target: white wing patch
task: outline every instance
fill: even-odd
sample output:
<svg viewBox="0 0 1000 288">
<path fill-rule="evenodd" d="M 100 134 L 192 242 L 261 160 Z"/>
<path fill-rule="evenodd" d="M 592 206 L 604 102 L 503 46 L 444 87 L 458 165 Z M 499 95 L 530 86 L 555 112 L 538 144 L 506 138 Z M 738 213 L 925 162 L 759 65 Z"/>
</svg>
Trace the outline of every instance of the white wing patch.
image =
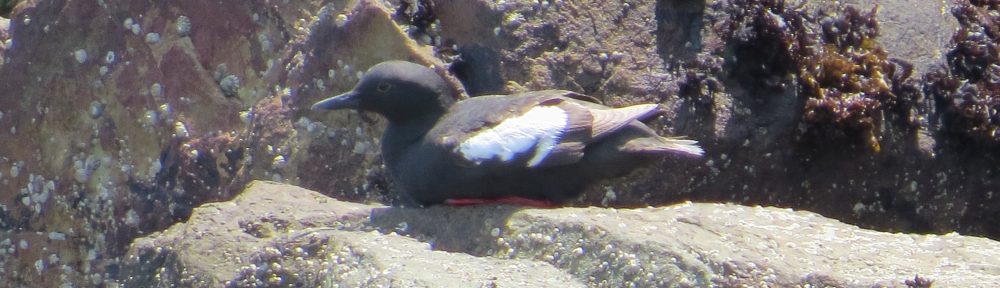
<svg viewBox="0 0 1000 288">
<path fill-rule="evenodd" d="M 516 155 L 524 153 L 534 148 L 533 156 L 527 163 L 528 167 L 534 167 L 542 162 L 558 143 L 568 122 L 567 112 L 555 106 L 539 106 L 531 109 L 523 115 L 502 121 L 499 125 L 482 131 L 464 141 L 456 148 L 464 158 L 477 164 L 481 163 L 486 160 L 497 158 L 505 162 L 510 161 Z"/>
</svg>

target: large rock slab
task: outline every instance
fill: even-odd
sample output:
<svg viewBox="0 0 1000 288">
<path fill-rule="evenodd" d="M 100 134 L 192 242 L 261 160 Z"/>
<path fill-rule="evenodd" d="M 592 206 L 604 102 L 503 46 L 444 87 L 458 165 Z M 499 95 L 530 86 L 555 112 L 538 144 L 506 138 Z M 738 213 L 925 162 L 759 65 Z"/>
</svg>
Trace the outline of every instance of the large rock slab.
<svg viewBox="0 0 1000 288">
<path fill-rule="evenodd" d="M 137 240 L 130 249 L 122 284 L 129 287 L 172 286 L 216 287 L 223 286 L 247 287 L 263 285 L 309 287 L 339 285 L 347 287 L 374 286 L 428 287 L 466 287 L 470 285 L 535 287 L 565 285 L 584 286 L 567 274 L 544 262 L 476 257 L 466 254 L 430 250 L 428 245 L 407 237 L 364 230 L 371 210 L 380 207 L 339 201 L 298 187 L 268 182 L 253 182 L 242 195 L 231 201 L 203 205 L 195 210 L 190 220 L 164 231 Z"/>
<path fill-rule="evenodd" d="M 981 287 L 1000 281 L 1000 242 L 955 234 L 939 235 L 895 234 L 866 230 L 808 212 L 785 209 L 719 204 L 686 203 L 667 207 L 634 209 L 583 208 L 529 209 L 507 206 L 400 208 L 341 202 L 298 187 L 268 182 L 254 182 L 234 201 L 207 204 L 195 209 L 191 220 L 134 242 L 125 261 L 123 283 L 127 286 L 257 286 L 261 285 L 454 287 L 526 285 L 530 286 L 661 287 L 748 286 L 903 287 L 917 275 L 945 287 Z"/>
</svg>

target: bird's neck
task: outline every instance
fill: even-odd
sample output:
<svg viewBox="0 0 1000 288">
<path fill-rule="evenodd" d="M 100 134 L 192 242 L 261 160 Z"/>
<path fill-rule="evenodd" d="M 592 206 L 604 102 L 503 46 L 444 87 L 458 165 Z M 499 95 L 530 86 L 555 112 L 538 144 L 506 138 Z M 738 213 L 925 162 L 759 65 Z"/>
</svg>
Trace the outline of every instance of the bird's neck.
<svg viewBox="0 0 1000 288">
<path fill-rule="evenodd" d="M 435 103 L 432 105 L 424 102 L 413 105 L 396 106 L 401 109 L 395 109 L 391 111 L 383 111 L 382 115 L 386 117 L 389 123 L 382 140 L 382 144 L 383 156 L 387 162 L 394 162 L 399 160 L 399 156 L 406 151 L 410 149 L 426 135 L 446 112 L 447 106 Z"/>
<path fill-rule="evenodd" d="M 421 117 L 411 118 L 404 121 L 394 121 L 390 120 L 382 140 L 382 145 L 385 153 L 400 152 L 410 146 L 418 142 L 430 131 L 441 116 L 439 113 L 425 115 Z M 384 155 L 387 157 L 392 157 L 392 155 Z"/>
</svg>

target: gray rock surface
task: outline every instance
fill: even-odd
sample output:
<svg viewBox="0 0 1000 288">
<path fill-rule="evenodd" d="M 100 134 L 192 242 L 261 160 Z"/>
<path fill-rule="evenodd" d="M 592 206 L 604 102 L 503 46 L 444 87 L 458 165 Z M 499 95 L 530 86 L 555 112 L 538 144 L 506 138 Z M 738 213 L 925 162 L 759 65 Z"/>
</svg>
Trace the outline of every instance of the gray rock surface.
<svg viewBox="0 0 1000 288">
<path fill-rule="evenodd" d="M 869 10 L 877 7 L 880 26 L 880 35 L 877 40 L 884 47 L 891 57 L 906 59 L 915 65 L 914 74 L 921 75 L 929 71 L 933 65 L 942 65 L 944 57 L 954 32 L 958 29 L 958 23 L 949 11 L 955 4 L 955 0 L 923 1 L 918 5 L 913 5 L 914 1 L 902 0 L 847 0 L 842 2 L 847 5 L 855 5 L 860 9 Z"/>
<path fill-rule="evenodd" d="M 205 287 L 236 286 L 358 287 L 363 286 L 433 287 L 465 287 L 472 286 L 497 287 L 584 286 L 568 274 L 544 262 L 524 260 L 476 257 L 467 254 L 436 251 L 429 248 L 428 244 L 394 234 L 382 234 L 366 226 L 370 210 L 380 207 L 334 200 L 315 192 L 292 186 L 266 182 L 253 182 L 245 192 L 232 201 L 207 204 L 197 208 L 187 222 L 134 242 L 128 255 L 124 285 L 130 287 L 162 287 L 185 286 Z"/>
<path fill-rule="evenodd" d="M 627 209 L 586 208 L 526 209 L 508 206 L 401 208 L 341 202 L 299 187 L 269 182 L 254 182 L 233 201 L 207 204 L 195 209 L 189 221 L 135 241 L 129 250 L 123 270 L 133 277 L 122 280 L 127 287 L 164 286 L 304 286 L 509 287 L 595 286 L 600 287 L 808 286 L 815 287 L 902 287 L 917 274 L 941 287 L 984 287 L 1000 282 L 1000 243 L 986 239 L 953 234 L 941 235 L 893 234 L 862 229 L 811 213 L 787 209 L 689 203 L 657 208 Z"/>
</svg>

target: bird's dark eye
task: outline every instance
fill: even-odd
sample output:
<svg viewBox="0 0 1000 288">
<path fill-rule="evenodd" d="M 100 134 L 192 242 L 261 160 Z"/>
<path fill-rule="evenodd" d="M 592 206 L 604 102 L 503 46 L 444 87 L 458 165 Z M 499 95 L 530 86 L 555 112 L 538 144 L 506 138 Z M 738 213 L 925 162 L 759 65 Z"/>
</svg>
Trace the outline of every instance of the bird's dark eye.
<svg viewBox="0 0 1000 288">
<path fill-rule="evenodd" d="M 381 82 L 383 83 L 379 83 L 376 88 L 378 92 L 382 92 L 382 93 L 386 92 L 391 89 L 391 85 L 387 83 Z"/>
</svg>

